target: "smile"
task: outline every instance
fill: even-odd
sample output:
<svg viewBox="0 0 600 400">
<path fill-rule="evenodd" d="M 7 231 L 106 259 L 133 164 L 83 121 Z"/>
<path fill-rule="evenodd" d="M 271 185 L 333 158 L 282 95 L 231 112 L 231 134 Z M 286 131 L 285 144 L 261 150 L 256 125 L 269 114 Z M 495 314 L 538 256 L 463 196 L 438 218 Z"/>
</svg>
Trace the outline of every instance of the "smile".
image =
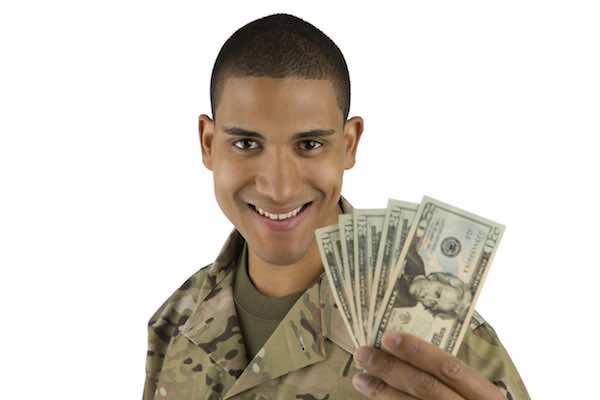
<svg viewBox="0 0 600 400">
<path fill-rule="evenodd" d="M 276 221 L 280 220 L 284 220 L 295 217 L 297 215 L 307 207 L 312 202 L 309 202 L 290 211 L 282 213 L 272 213 L 252 204 L 248 203 L 248 205 L 252 208 L 259 214 L 264 217 L 266 217 L 272 220 Z"/>
<path fill-rule="evenodd" d="M 291 229 L 298 225 L 304 218 L 305 210 L 311 206 L 313 202 L 309 202 L 292 210 L 281 213 L 273 213 L 265 210 L 252 204 L 248 203 L 248 207 L 252 209 L 254 213 L 265 226 L 276 231 L 287 230 Z"/>
<path fill-rule="evenodd" d="M 301 206 L 295 209 L 288 212 L 282 213 L 271 213 L 258 207 L 259 206 L 255 206 L 255 208 L 258 212 L 259 214 L 267 217 L 273 220 L 282 220 L 287 219 L 293 217 L 299 213 L 303 206 Z"/>
</svg>

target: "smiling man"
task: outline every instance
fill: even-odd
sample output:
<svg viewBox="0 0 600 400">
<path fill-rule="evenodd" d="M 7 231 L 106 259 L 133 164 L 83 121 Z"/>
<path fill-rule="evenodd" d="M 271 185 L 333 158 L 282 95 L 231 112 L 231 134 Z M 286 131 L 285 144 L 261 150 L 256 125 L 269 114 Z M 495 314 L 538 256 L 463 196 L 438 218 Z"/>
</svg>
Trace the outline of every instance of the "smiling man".
<svg viewBox="0 0 600 400">
<path fill-rule="evenodd" d="M 362 118 L 354 117 L 345 122 L 337 102 L 335 90 L 330 80 L 301 78 L 233 77 L 225 79 L 214 122 L 204 115 L 200 116 L 200 131 L 204 166 L 213 171 L 215 194 L 220 207 L 248 244 L 248 264 L 250 277 L 260 291 L 269 296 L 280 297 L 307 288 L 322 272 L 319 251 L 314 238 L 314 230 L 322 225 L 337 223 L 338 214 L 342 212 L 339 205 L 343 171 L 352 167 L 359 138 L 362 131 Z"/>
<path fill-rule="evenodd" d="M 236 31 L 224 44 L 213 67 L 210 90 L 213 119 L 202 113 L 198 121 L 203 163 L 213 173 L 215 197 L 221 209 L 234 228 L 214 261 L 191 276 L 162 304 L 149 320 L 144 399 L 357 399 L 362 398 L 401 399 L 466 399 L 529 398 L 513 364 L 489 325 L 475 314 L 457 359 L 416 338 L 403 335 L 399 346 L 390 334 L 384 342 L 389 345 L 386 352 L 371 348 L 355 349 L 330 292 L 314 235 L 315 229 L 337 223 L 339 214 L 352 212 L 351 204 L 341 195 L 343 173 L 354 166 L 357 149 L 364 128 L 361 117 L 348 118 L 350 102 L 350 83 L 347 67 L 339 48 L 322 32 L 302 19 L 286 14 L 275 14 L 254 21 Z"/>
</svg>

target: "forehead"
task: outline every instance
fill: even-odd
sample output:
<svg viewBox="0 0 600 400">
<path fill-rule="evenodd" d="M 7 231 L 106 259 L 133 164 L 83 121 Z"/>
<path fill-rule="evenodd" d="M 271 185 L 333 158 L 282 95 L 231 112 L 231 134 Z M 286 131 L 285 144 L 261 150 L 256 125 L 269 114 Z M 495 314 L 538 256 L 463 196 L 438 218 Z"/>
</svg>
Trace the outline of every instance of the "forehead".
<svg viewBox="0 0 600 400">
<path fill-rule="evenodd" d="M 323 128 L 336 128 L 342 121 L 341 111 L 338 107 L 333 85 L 330 80 L 298 78 L 294 77 L 278 78 L 256 77 L 231 77 L 226 79 L 216 113 L 218 126 L 233 125 L 248 129 L 253 129 L 267 132 L 272 131 L 296 131 L 304 129 Z"/>
</svg>

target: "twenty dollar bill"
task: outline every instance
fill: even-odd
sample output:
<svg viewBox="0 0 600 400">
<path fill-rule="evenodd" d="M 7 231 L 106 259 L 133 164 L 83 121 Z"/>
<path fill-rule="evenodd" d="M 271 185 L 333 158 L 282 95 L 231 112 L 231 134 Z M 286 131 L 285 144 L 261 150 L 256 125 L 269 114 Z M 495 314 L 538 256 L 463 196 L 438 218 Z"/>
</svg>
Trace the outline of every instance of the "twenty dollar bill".
<svg viewBox="0 0 600 400">
<path fill-rule="evenodd" d="M 504 230 L 504 226 L 428 197 L 424 195 L 395 267 L 391 271 L 390 281 L 395 283 L 389 286 L 375 317 L 373 336 L 375 346 L 381 348 L 381 340 L 386 331 L 405 331 L 430 342 L 454 355 L 458 352 L 459 347 L 468 325 L 477 298 L 496 251 Z"/>
</svg>

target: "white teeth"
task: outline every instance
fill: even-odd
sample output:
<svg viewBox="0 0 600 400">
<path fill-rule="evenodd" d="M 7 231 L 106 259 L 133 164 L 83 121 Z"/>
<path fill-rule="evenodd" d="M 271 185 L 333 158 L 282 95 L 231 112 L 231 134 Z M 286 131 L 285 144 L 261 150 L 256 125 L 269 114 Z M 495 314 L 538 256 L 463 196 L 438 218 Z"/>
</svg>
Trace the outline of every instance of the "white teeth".
<svg viewBox="0 0 600 400">
<path fill-rule="evenodd" d="M 276 220 L 282 220 L 290 218 L 296 216 L 299 212 L 301 210 L 302 206 L 299 207 L 287 213 L 277 214 L 273 214 L 266 211 L 256 206 L 255 205 L 256 210 L 262 215 L 268 217 L 269 219 Z"/>
</svg>

